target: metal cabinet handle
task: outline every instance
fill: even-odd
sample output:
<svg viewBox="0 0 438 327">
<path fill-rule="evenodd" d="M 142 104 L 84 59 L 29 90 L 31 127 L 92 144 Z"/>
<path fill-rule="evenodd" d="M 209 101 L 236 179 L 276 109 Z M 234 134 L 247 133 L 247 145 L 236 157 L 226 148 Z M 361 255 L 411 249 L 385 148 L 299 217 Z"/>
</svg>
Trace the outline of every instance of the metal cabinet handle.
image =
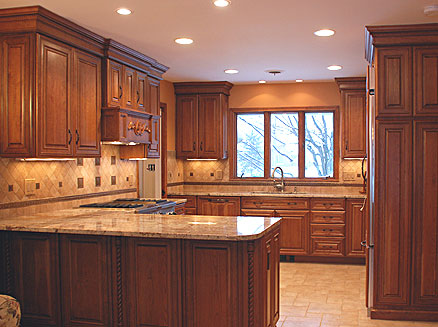
<svg viewBox="0 0 438 327">
<path fill-rule="evenodd" d="M 361 241 L 361 243 L 360 243 L 362 247 L 366 247 L 367 246 L 366 241 Z"/>
<path fill-rule="evenodd" d="M 75 131 L 76 135 L 76 146 L 78 144 L 80 140 L 80 136 L 78 132 L 78 130 Z"/>
<path fill-rule="evenodd" d="M 119 99 L 121 99 L 123 95 L 123 90 L 121 85 L 119 85 L 119 89 L 120 91 L 119 95 Z"/>
<path fill-rule="evenodd" d="M 203 151 L 203 143 L 201 140 L 200 145 L 200 151 Z"/>
<path fill-rule="evenodd" d="M 230 201 L 227 199 L 207 199 L 209 203 L 210 202 L 221 203 L 226 203 Z"/>
<path fill-rule="evenodd" d="M 345 146 L 345 150 L 348 150 L 348 140 L 346 140 Z"/>
<path fill-rule="evenodd" d="M 139 103 L 140 99 L 140 93 L 137 89 L 137 103 Z"/>
<path fill-rule="evenodd" d="M 268 252 L 267 255 L 267 270 L 270 270 L 270 252 Z"/>
<path fill-rule="evenodd" d="M 193 151 L 197 150 L 196 149 L 196 142 L 193 142 Z"/>
<path fill-rule="evenodd" d="M 72 134 L 70 129 L 68 129 L 69 139 L 68 144 L 70 145 L 71 144 L 73 135 Z"/>
</svg>

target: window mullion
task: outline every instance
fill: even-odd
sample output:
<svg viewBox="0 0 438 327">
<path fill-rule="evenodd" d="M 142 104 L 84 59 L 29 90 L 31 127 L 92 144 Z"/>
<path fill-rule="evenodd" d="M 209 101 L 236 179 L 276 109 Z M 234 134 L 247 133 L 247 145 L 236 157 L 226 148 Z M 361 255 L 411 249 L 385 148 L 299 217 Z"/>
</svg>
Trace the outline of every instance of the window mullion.
<svg viewBox="0 0 438 327">
<path fill-rule="evenodd" d="M 298 178 L 303 179 L 305 176 L 305 113 L 303 112 L 299 112 L 299 119 L 298 123 L 299 135 L 299 174 Z"/>
<path fill-rule="evenodd" d="M 264 177 L 266 178 L 270 178 L 270 171 L 271 169 L 270 165 L 271 161 L 271 148 L 270 150 L 271 144 L 271 120 L 270 122 L 271 117 L 270 112 L 265 112 L 264 115 Z"/>
</svg>

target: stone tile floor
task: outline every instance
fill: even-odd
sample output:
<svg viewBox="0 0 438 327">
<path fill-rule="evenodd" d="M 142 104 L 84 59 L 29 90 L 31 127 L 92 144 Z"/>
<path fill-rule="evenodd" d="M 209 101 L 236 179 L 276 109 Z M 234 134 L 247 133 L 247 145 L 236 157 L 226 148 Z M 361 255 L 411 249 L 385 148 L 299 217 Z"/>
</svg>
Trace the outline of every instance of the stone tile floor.
<svg viewBox="0 0 438 327">
<path fill-rule="evenodd" d="M 421 327 L 438 326 L 438 322 L 420 322 L 373 320 L 367 317 L 367 312 L 365 304 L 365 266 L 355 265 L 345 265 L 284 262 L 280 264 L 280 319 L 276 327 L 393 327 Z"/>
</svg>

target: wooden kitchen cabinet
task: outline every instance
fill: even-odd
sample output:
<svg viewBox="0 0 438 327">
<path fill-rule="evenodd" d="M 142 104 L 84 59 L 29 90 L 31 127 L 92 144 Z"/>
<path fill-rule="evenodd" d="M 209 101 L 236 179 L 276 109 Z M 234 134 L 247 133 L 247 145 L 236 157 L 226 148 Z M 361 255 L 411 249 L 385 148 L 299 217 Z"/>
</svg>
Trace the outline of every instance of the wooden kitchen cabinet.
<svg viewBox="0 0 438 327">
<path fill-rule="evenodd" d="M 227 115 L 229 91 L 233 85 L 227 82 L 203 82 L 197 83 L 193 82 L 174 83 L 176 98 L 176 118 L 177 122 L 176 129 L 176 149 L 178 158 L 203 159 L 223 159 L 227 157 Z"/>
<path fill-rule="evenodd" d="M 188 201 L 185 203 L 184 210 L 184 214 L 187 215 L 196 215 L 197 213 L 197 196 L 195 195 L 167 195 L 167 198 L 172 199 L 185 199 Z"/>
<path fill-rule="evenodd" d="M 355 77 L 351 78 L 335 78 L 341 93 L 341 124 L 342 132 L 341 143 L 342 158 L 363 158 L 366 153 L 366 77 Z"/>
<path fill-rule="evenodd" d="M 438 46 L 413 47 L 414 83 L 414 116 L 426 116 L 430 115 L 434 116 L 438 116 L 438 97 L 437 92 L 438 84 L 437 86 L 438 70 L 437 66 L 438 54 Z"/>
<path fill-rule="evenodd" d="M 366 241 L 366 208 L 364 205 L 364 199 L 346 199 L 346 225 L 347 229 L 346 236 L 346 255 L 352 257 L 365 257 L 365 252 L 366 248 L 361 243 Z M 364 209 L 361 211 L 362 207 Z"/>
<path fill-rule="evenodd" d="M 275 215 L 283 218 L 281 225 L 280 251 L 282 255 L 309 255 L 309 211 L 280 210 L 276 210 Z"/>
<path fill-rule="evenodd" d="M 198 207 L 197 214 L 201 215 L 220 216 L 236 216 L 240 215 L 240 197 L 210 197 L 198 196 Z"/>
</svg>

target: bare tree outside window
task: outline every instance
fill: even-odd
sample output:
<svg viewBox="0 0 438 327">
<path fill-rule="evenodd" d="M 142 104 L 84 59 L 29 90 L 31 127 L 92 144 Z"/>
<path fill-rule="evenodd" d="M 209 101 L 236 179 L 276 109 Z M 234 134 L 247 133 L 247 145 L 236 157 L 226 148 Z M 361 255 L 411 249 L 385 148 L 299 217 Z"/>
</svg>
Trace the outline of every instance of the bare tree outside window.
<svg viewBox="0 0 438 327">
<path fill-rule="evenodd" d="M 241 114 L 237 115 L 237 171 L 238 177 L 264 177 L 264 113 L 260 114 Z"/>
</svg>

